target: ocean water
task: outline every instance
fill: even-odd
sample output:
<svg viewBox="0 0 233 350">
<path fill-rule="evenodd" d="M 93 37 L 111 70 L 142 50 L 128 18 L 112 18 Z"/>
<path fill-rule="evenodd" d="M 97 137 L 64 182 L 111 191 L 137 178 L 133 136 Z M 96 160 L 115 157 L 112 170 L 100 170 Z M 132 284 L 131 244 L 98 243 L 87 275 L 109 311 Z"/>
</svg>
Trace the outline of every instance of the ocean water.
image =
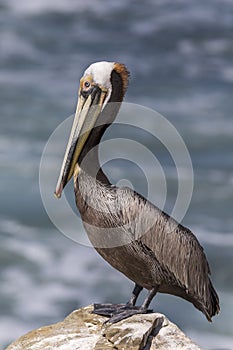
<svg viewBox="0 0 233 350">
<path fill-rule="evenodd" d="M 127 102 L 139 104 L 156 110 L 170 121 L 182 137 L 190 153 L 194 175 L 194 187 L 191 202 L 183 221 L 196 235 L 205 249 L 212 271 L 212 280 L 220 296 L 221 312 L 209 325 L 203 315 L 186 302 L 170 296 L 158 295 L 152 303 L 153 308 L 165 314 L 206 350 L 233 349 L 233 147 L 233 0 L 189 0 L 127 1 L 80 0 L 32 1 L 0 0 L 0 94 L 1 116 L 0 143 L 0 349 L 4 349 L 10 342 L 31 329 L 60 320 L 76 308 L 95 302 L 123 302 L 128 299 L 133 284 L 105 263 L 91 247 L 76 243 L 60 232 L 52 223 L 43 205 L 39 185 L 39 174 L 42 152 L 51 134 L 75 109 L 79 80 L 84 70 L 90 63 L 101 60 L 125 62 L 131 73 L 130 85 L 126 97 Z M 146 195 L 147 188 L 144 171 L 150 179 L 157 176 L 147 158 L 140 162 L 143 171 L 134 164 L 123 159 L 113 160 L 106 164 L 106 170 L 113 182 L 128 181 L 139 192 Z M 166 176 L 167 184 L 166 209 L 170 211 L 175 201 L 177 193 L 177 171 L 166 151 L 146 134 L 142 134 L 143 143 L 156 154 Z M 53 166 L 50 179 L 55 185 L 62 156 L 54 144 L 55 150 L 50 159 Z M 108 131 L 108 137 L 125 135 L 125 127 L 117 126 Z M 85 235 L 77 216 L 77 235 Z M 128 130 L 129 134 L 140 140 L 135 130 Z M 62 216 L 62 205 L 57 214 Z M 145 123 L 149 123 L 144 115 Z"/>
</svg>

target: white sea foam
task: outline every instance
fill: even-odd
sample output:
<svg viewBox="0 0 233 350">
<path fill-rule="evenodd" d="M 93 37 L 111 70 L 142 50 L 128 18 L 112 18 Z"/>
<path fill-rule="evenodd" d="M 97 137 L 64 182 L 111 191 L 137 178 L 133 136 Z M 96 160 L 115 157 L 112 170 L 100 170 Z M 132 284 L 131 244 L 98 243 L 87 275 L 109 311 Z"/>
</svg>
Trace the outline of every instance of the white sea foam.
<svg viewBox="0 0 233 350">
<path fill-rule="evenodd" d="M 232 83 L 233 81 L 233 70 L 232 66 L 226 66 L 228 67 L 224 67 L 222 71 L 222 76 L 224 79 L 225 80 L 230 83 Z"/>
<path fill-rule="evenodd" d="M 110 6 L 106 2 L 103 10 L 103 4 L 101 0 L 76 0 L 78 1 L 70 0 L 65 1 L 61 0 L 53 0 L 49 1 L 45 0 L 38 0 L 32 1 L 22 0 L 20 3 L 16 0 L 9 0 L 8 3 L 10 6 L 12 11 L 14 11 L 20 14 L 39 14 L 47 12 L 52 12 L 71 13 L 75 11 L 81 12 L 86 10 L 103 11 Z"/>
</svg>

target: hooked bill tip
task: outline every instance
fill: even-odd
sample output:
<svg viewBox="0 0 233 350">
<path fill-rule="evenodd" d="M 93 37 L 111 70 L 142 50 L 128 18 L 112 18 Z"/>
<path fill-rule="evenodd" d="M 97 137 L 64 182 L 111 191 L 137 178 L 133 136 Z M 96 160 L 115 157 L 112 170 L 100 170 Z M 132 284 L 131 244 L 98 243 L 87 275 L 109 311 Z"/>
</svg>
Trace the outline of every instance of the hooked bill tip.
<svg viewBox="0 0 233 350">
<path fill-rule="evenodd" d="M 61 194 L 56 192 L 57 191 L 54 191 L 54 195 L 56 199 L 60 199 L 61 198 Z"/>
<path fill-rule="evenodd" d="M 58 184 L 54 193 L 54 195 L 57 199 L 61 198 L 61 196 L 63 188 L 62 183 L 59 184 L 59 186 Z"/>
</svg>

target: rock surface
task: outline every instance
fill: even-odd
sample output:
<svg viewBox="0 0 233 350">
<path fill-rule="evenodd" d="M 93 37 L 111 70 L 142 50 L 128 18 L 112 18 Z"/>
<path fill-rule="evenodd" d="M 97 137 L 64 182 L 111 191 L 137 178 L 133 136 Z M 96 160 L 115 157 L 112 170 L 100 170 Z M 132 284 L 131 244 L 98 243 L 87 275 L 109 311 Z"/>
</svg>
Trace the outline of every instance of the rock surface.
<svg viewBox="0 0 233 350">
<path fill-rule="evenodd" d="M 6 350 L 49 350 L 53 349 L 62 350 L 110 350 L 112 349 L 119 350 L 200 350 L 200 348 L 189 339 L 177 326 L 172 323 L 163 315 L 158 313 L 154 313 L 141 315 L 135 315 L 127 319 L 121 321 L 115 324 L 104 323 L 108 318 L 98 315 L 92 314 L 93 306 L 88 306 L 73 312 L 61 322 L 34 330 L 23 336 L 8 346 Z"/>
</svg>

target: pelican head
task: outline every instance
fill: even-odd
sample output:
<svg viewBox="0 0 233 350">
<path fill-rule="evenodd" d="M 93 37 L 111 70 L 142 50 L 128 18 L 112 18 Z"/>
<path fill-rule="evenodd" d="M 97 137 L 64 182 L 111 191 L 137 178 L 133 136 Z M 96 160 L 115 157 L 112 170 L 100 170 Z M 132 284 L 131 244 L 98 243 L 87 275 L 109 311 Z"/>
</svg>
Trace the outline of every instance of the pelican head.
<svg viewBox="0 0 233 350">
<path fill-rule="evenodd" d="M 109 102 L 122 102 L 124 96 L 127 88 L 129 74 L 124 64 L 113 62 L 106 62 L 104 61 L 91 64 L 85 71 L 83 76 L 80 80 L 80 84 L 78 94 L 78 101 L 75 115 L 70 135 L 64 157 L 55 192 L 55 197 L 60 198 L 63 190 L 65 186 L 73 176 L 75 167 L 90 136 L 92 131 L 101 115 Z M 112 122 L 116 115 L 113 115 L 110 123 Z"/>
</svg>

